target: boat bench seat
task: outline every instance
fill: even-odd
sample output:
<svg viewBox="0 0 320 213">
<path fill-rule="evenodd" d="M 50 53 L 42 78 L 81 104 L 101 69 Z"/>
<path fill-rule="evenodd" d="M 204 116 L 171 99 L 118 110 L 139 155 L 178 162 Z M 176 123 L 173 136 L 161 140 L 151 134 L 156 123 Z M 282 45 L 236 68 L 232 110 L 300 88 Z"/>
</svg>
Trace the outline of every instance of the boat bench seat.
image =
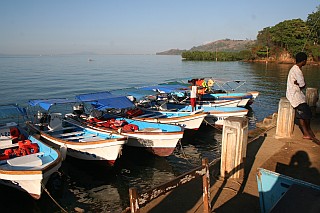
<svg viewBox="0 0 320 213">
<path fill-rule="evenodd" d="M 65 127 L 61 129 L 53 130 L 48 130 L 43 132 L 50 132 L 48 133 L 53 132 L 60 131 L 74 129 L 78 127 L 75 126 L 71 126 L 69 127 Z"/>
<path fill-rule="evenodd" d="M 159 115 L 157 115 L 149 117 L 150 118 L 162 118 L 167 116 L 163 114 Z"/>
<path fill-rule="evenodd" d="M 138 131 L 139 132 L 161 132 L 163 131 L 159 128 L 155 128 L 150 127 L 146 128 L 145 128 Z"/>
<path fill-rule="evenodd" d="M 95 137 L 97 135 L 91 134 L 86 134 L 88 135 L 73 136 L 71 134 L 71 137 L 64 138 L 62 139 L 69 140 L 79 140 L 79 142 L 82 142 L 83 139 Z M 98 139 L 101 140 L 101 139 L 102 138 Z"/>
<path fill-rule="evenodd" d="M 53 135 L 51 136 L 58 137 L 65 137 L 69 136 L 76 135 L 83 133 L 83 131 L 77 131 L 75 132 L 64 133 L 58 134 Z"/>
<path fill-rule="evenodd" d="M 140 118 L 152 116 L 155 114 L 151 113 L 147 113 L 149 114 L 145 114 L 138 116 L 136 117 L 139 118 Z"/>
<path fill-rule="evenodd" d="M 0 149 L 10 148 L 12 145 L 12 140 L 11 136 L 0 136 Z"/>
<path fill-rule="evenodd" d="M 11 139 L 10 142 L 11 140 L 11 144 L 8 144 L 0 145 L 0 149 L 7 149 L 15 147 L 19 146 L 18 145 L 18 143 L 12 143 Z"/>
<path fill-rule="evenodd" d="M 63 140 L 77 140 L 82 139 L 85 137 L 83 136 L 75 136 L 71 137 L 63 138 Z"/>
<path fill-rule="evenodd" d="M 37 153 L 23 156 L 14 158 L 12 159 L 7 160 L 7 163 L 11 166 L 31 167 L 40 166 L 42 165 L 42 161 L 40 157 L 37 157 L 44 154 L 43 152 L 39 152 L 41 153 Z"/>
<path fill-rule="evenodd" d="M 99 137 L 87 137 L 89 138 L 85 138 L 78 141 L 81 142 L 85 142 L 98 141 L 103 139 Z"/>
<path fill-rule="evenodd" d="M 174 108 L 170 109 L 163 110 L 166 111 L 173 112 L 177 112 L 178 110 L 178 108 Z"/>
</svg>

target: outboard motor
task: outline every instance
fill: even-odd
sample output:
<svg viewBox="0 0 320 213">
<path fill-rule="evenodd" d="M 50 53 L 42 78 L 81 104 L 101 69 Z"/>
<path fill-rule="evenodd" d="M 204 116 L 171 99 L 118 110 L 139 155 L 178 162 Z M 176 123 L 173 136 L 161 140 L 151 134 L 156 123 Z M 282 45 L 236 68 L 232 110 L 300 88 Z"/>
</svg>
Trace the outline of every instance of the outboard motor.
<svg viewBox="0 0 320 213">
<path fill-rule="evenodd" d="M 74 114 L 79 117 L 84 113 L 84 108 L 83 104 L 81 104 L 73 106 L 73 114 Z"/>
<path fill-rule="evenodd" d="M 40 111 L 38 111 L 37 114 L 37 119 L 39 120 L 40 130 L 43 130 L 44 126 L 47 126 L 50 118 L 48 114 L 47 113 L 43 113 Z"/>
</svg>

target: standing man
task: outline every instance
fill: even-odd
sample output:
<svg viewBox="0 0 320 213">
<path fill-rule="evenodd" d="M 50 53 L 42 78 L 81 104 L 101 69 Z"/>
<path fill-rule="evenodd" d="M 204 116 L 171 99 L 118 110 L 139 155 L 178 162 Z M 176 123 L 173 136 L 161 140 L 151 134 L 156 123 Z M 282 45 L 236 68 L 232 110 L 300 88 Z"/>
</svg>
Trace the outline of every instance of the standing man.
<svg viewBox="0 0 320 213">
<path fill-rule="evenodd" d="M 302 91 L 306 86 L 303 74 L 301 69 L 307 62 L 307 55 L 303 52 L 299 52 L 296 56 L 296 64 L 290 69 L 287 80 L 287 85 L 286 96 L 292 106 L 295 110 L 295 117 L 298 121 L 299 128 L 300 128 L 303 134 L 303 139 L 308 139 L 313 141 L 320 145 L 320 141 L 316 138 L 310 126 L 310 122 L 312 117 L 312 113 L 310 108 L 306 102 L 306 97 Z"/>
<path fill-rule="evenodd" d="M 196 107 L 196 102 L 197 94 L 198 90 L 197 92 L 196 80 L 194 79 L 192 79 L 191 82 L 192 83 L 190 95 L 190 102 L 192 107 L 192 111 L 195 111 Z"/>
</svg>

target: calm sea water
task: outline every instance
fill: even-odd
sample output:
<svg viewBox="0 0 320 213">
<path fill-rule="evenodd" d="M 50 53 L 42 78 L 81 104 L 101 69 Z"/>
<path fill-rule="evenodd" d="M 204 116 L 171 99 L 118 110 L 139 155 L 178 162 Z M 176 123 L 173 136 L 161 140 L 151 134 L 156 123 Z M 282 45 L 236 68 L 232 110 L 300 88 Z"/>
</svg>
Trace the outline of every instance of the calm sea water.
<svg viewBox="0 0 320 213">
<path fill-rule="evenodd" d="M 100 55 L 98 56 L 49 56 L 27 57 L 0 57 L 0 71 L 2 78 L 0 78 L 1 104 L 16 103 L 26 106 L 27 101 L 31 99 L 54 98 L 72 98 L 78 94 L 154 84 L 177 78 L 209 76 L 232 80 L 239 79 L 248 81 L 243 91 L 257 90 L 261 93 L 251 108 L 249 115 L 250 126 L 254 127 L 255 122 L 260 121 L 265 117 L 277 111 L 279 99 L 285 95 L 287 73 L 292 65 L 259 64 L 235 62 L 192 62 L 182 61 L 180 56 L 132 55 Z M 124 148 L 123 153 L 116 163 L 115 167 L 111 169 L 100 163 L 91 163 L 69 159 L 64 162 L 60 170 L 60 174 L 56 174 L 52 177 L 47 185 L 48 190 L 58 203 L 69 212 L 73 212 L 75 207 L 81 208 L 88 212 L 119 212 L 128 206 L 128 189 L 134 186 L 141 190 L 146 190 L 183 173 L 200 164 L 202 156 L 212 160 L 218 157 L 220 153 L 221 132 L 209 126 L 202 126 L 199 131 L 187 133 L 173 155 L 165 158 L 156 157 L 133 149 Z M 0 202 L 2 210 L 14 212 L 59 212 L 60 210 L 50 199 L 46 192 L 38 202 L 33 200 L 23 193 L 1 186 L 1 194 L 8 194 Z M 320 88 L 320 66 L 307 66 L 303 68 L 308 87 Z M 21 205 L 16 204 L 17 199 Z"/>
</svg>

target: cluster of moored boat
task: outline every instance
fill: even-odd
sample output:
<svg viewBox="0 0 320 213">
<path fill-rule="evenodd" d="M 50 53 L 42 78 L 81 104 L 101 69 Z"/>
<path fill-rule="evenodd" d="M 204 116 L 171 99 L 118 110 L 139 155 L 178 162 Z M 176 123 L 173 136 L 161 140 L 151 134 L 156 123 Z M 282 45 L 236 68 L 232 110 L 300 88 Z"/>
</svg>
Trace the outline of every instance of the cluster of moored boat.
<svg viewBox="0 0 320 213">
<path fill-rule="evenodd" d="M 0 128 L 0 182 L 27 192 L 35 198 L 40 198 L 43 187 L 52 173 L 58 170 L 63 160 L 68 156 L 84 160 L 103 160 L 112 166 L 120 155 L 123 145 L 141 148 L 159 156 L 167 156 L 172 154 L 177 144 L 182 137 L 186 129 L 198 129 L 203 122 L 218 126 L 223 124 L 223 120 L 230 116 L 242 117 L 247 115 L 248 111 L 244 106 L 248 105 L 258 96 L 258 92 L 239 93 L 215 90 L 213 85 L 203 84 L 203 80 L 212 83 L 212 79 L 202 79 L 201 88 L 205 90 L 197 104 L 196 110 L 192 111 L 189 101 L 189 84 L 182 82 L 178 82 L 138 88 L 134 88 L 132 93 L 128 90 L 108 92 L 101 92 L 77 95 L 74 99 L 54 99 L 30 100 L 28 110 L 18 106 L 9 105 L 0 107 L 0 117 L 4 123 Z M 14 114 L 26 118 L 25 127 L 9 120 Z M 144 91 L 142 96 L 137 95 L 137 91 Z M 66 106 L 71 106 L 68 110 Z"/>
</svg>

